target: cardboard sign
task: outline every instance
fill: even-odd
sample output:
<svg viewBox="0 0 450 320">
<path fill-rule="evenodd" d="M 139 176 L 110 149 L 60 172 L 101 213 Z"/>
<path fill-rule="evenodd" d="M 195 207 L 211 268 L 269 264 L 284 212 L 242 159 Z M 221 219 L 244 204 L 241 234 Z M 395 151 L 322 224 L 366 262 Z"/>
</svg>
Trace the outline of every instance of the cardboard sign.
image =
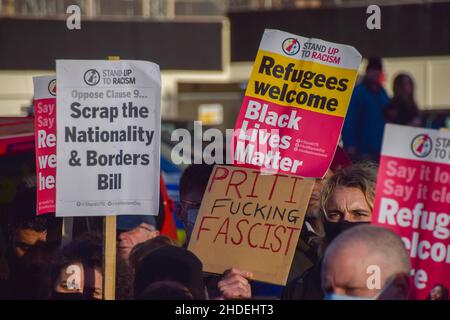
<svg viewBox="0 0 450 320">
<path fill-rule="evenodd" d="M 35 136 L 36 175 L 37 203 L 37 215 L 55 211 L 56 185 L 56 164 L 57 160 L 56 155 L 56 76 L 41 76 L 39 77 L 33 77 L 34 89 Z"/>
<path fill-rule="evenodd" d="M 397 232 L 404 242 L 411 258 L 412 269 L 411 288 L 411 299 L 425 299 L 433 287 L 437 284 L 442 284 L 450 289 L 450 232 L 449 228 L 450 218 L 450 132 L 388 124 L 385 129 L 377 186 L 377 190 L 374 210 L 373 223 L 387 227 Z"/>
<path fill-rule="evenodd" d="M 281 31 L 266 29 L 262 38 L 242 105 L 236 124 L 232 149 L 234 165 L 306 177 L 322 178 L 326 173 L 333 158 L 354 86 L 362 56 L 352 47 L 316 39 L 309 39 Z"/>
<path fill-rule="evenodd" d="M 57 103 L 58 107 L 57 122 L 57 169 L 56 216 L 91 216 L 133 214 L 157 215 L 159 203 L 160 141 L 160 104 L 161 86 L 159 65 L 144 61 L 58 60 L 56 65 L 58 82 Z"/>
<path fill-rule="evenodd" d="M 264 175 L 258 170 L 215 165 L 206 190 L 189 244 L 189 249 L 196 254 L 203 263 L 204 271 L 221 274 L 226 270 L 235 267 L 253 272 L 255 280 L 276 284 L 285 285 L 301 230 L 307 205 L 311 194 L 314 181 L 294 176 L 282 175 Z"/>
</svg>

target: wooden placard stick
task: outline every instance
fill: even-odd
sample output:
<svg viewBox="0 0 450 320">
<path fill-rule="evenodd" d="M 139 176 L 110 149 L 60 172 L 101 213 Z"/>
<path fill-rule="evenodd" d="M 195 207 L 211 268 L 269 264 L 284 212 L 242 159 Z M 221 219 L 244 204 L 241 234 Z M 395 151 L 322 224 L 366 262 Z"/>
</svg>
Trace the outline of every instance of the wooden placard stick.
<svg viewBox="0 0 450 320">
<path fill-rule="evenodd" d="M 104 217 L 103 230 L 103 238 L 104 240 L 103 251 L 103 300 L 115 300 L 116 266 L 116 216 L 108 216 Z M 120 60 L 120 57 L 116 56 L 109 56 L 107 60 Z"/>
<path fill-rule="evenodd" d="M 62 226 L 62 230 L 61 247 L 63 247 L 72 241 L 73 235 L 73 227 L 74 217 L 63 217 Z"/>
</svg>

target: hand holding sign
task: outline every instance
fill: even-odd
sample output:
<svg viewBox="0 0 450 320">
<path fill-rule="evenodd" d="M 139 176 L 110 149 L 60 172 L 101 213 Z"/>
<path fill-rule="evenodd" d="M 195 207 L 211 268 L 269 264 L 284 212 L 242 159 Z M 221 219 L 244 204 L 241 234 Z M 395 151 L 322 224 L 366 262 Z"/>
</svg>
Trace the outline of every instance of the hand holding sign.
<svg viewBox="0 0 450 320">
<path fill-rule="evenodd" d="M 251 272 L 242 270 L 236 268 L 232 268 L 232 269 L 225 271 L 224 276 L 220 282 L 218 283 L 218 287 L 222 294 L 222 299 L 238 299 L 240 298 L 247 299 L 251 298 L 251 287 L 249 281 L 253 278 L 253 274 Z"/>
<path fill-rule="evenodd" d="M 258 170 L 221 166 L 215 166 L 209 180 L 191 237 L 189 247 L 202 261 L 204 265 L 204 271 L 221 274 L 226 270 L 235 267 L 252 272 L 255 280 L 278 284 L 285 284 L 301 229 L 307 204 L 311 194 L 314 181 L 286 175 L 264 175 Z"/>
</svg>

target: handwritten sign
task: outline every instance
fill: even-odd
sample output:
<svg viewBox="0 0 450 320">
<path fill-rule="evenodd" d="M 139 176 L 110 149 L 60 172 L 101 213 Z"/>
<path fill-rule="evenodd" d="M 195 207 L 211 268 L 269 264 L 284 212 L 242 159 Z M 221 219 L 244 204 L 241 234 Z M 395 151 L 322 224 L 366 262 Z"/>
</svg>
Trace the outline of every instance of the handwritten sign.
<svg viewBox="0 0 450 320">
<path fill-rule="evenodd" d="M 258 170 L 216 165 L 213 170 L 207 187 L 189 244 L 189 250 L 193 251 L 203 262 L 204 271 L 219 274 L 232 267 L 236 267 L 253 272 L 256 280 L 276 284 L 285 285 L 302 226 L 307 205 L 311 194 L 314 181 L 294 176 L 282 175 L 264 175 Z"/>
</svg>

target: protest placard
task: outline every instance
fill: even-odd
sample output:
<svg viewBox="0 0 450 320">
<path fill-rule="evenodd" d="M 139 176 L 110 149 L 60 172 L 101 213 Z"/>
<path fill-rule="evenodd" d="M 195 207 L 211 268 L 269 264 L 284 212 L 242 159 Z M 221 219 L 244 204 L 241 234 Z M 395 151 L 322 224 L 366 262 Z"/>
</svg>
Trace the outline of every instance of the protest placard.
<svg viewBox="0 0 450 320">
<path fill-rule="evenodd" d="M 56 83 L 56 77 L 54 76 L 47 76 L 33 77 L 34 91 L 35 139 L 36 174 L 37 204 L 36 208 L 38 215 L 50 212 L 55 212 L 56 182 Z"/>
<path fill-rule="evenodd" d="M 281 31 L 266 29 L 263 35 L 239 115 L 236 123 L 232 149 L 233 164 L 238 166 L 261 169 L 270 172 L 277 172 L 306 177 L 322 178 L 328 169 L 334 155 L 361 61 L 361 55 L 352 47 L 316 39 L 310 39 Z"/>
<path fill-rule="evenodd" d="M 397 232 L 404 242 L 411 258 L 412 270 L 411 284 L 412 288 L 410 298 L 415 299 L 425 299 L 433 287 L 437 284 L 442 284 L 450 289 L 450 232 L 449 228 L 450 218 L 450 132 L 388 124 L 385 129 L 377 186 L 373 220 L 374 224 L 385 226 Z"/>
<path fill-rule="evenodd" d="M 124 60 L 111 61 L 95 60 L 57 60 L 56 66 L 58 83 L 57 98 L 58 111 L 57 118 L 57 169 L 56 216 L 90 216 L 132 214 L 158 215 L 159 202 L 160 132 L 160 104 L 161 86 L 159 66 L 151 62 Z"/>
<path fill-rule="evenodd" d="M 287 175 L 263 175 L 259 170 L 216 165 L 213 170 L 206 189 L 188 248 L 198 256 L 203 263 L 204 271 L 219 274 L 230 268 L 235 267 L 253 272 L 255 280 L 276 284 L 285 285 L 299 237 L 303 222 L 306 208 L 311 194 L 314 181 Z"/>
</svg>

